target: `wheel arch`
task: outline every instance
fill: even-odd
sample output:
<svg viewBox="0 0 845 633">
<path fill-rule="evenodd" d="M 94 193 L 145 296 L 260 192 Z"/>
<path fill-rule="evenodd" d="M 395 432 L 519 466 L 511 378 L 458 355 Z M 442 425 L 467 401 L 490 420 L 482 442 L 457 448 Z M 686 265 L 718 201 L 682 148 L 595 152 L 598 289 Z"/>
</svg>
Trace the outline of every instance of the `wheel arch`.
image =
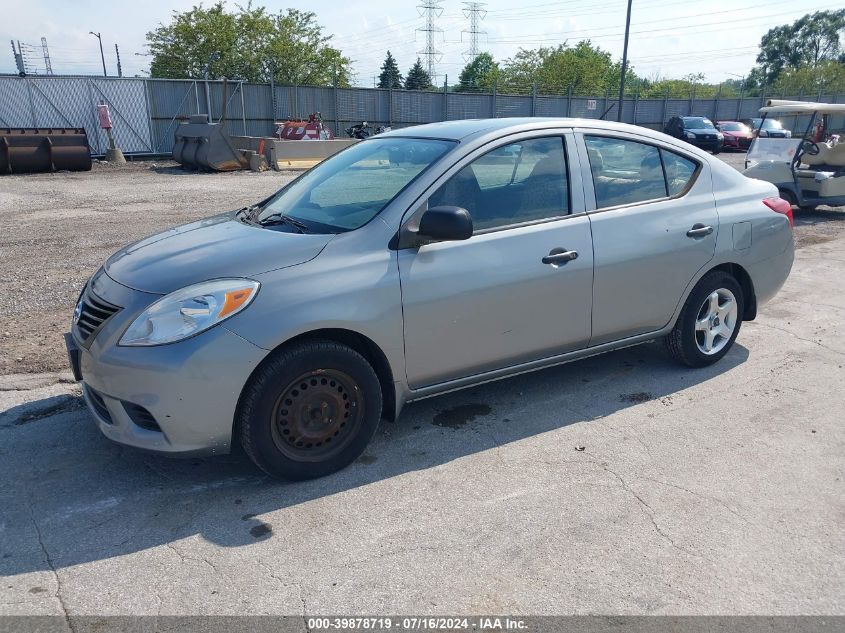
<svg viewBox="0 0 845 633">
<path fill-rule="evenodd" d="M 757 310 L 757 301 L 753 282 L 748 272 L 741 265 L 734 263 L 722 263 L 708 270 L 706 274 L 715 271 L 722 271 L 727 273 L 734 277 L 740 285 L 743 293 L 744 302 L 743 321 L 751 321 L 756 318 Z"/>
<path fill-rule="evenodd" d="M 397 400 L 393 372 L 387 357 L 378 345 L 370 338 L 358 332 L 342 328 L 321 328 L 301 333 L 281 343 L 269 352 L 265 358 L 253 371 L 243 386 L 241 396 L 255 373 L 276 351 L 303 341 L 324 340 L 346 345 L 360 354 L 368 361 L 375 371 L 382 389 L 382 416 L 389 421 L 395 421 L 397 414 Z"/>
</svg>

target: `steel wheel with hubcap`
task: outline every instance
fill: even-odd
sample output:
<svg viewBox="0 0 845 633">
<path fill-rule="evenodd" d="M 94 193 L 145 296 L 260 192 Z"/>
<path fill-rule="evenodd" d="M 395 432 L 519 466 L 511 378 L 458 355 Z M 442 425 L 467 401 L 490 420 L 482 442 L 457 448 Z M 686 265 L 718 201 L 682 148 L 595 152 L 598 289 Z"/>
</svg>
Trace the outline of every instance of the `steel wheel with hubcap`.
<svg viewBox="0 0 845 633">
<path fill-rule="evenodd" d="M 738 335 L 742 321 L 744 302 L 742 288 L 737 280 L 725 271 L 717 270 L 706 274 L 698 283 L 688 297 L 673 329 L 665 338 L 668 351 L 677 361 L 692 367 L 701 367 L 714 363 L 727 353 Z"/>
<path fill-rule="evenodd" d="M 241 443 L 249 457 L 263 470 L 271 475 L 292 480 L 300 480 L 322 476 L 340 469 L 355 460 L 363 451 L 375 432 L 382 414 L 382 392 L 380 382 L 372 366 L 358 351 L 337 342 L 324 340 L 307 340 L 282 347 L 271 354 L 253 374 L 243 391 L 236 419 Z"/>
</svg>

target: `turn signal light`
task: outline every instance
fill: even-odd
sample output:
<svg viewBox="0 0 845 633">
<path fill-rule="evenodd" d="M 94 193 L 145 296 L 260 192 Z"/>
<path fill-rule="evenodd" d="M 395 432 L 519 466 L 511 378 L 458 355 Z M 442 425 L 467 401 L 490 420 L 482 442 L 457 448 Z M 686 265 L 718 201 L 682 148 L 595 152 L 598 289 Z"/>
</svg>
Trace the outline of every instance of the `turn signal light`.
<svg viewBox="0 0 845 633">
<path fill-rule="evenodd" d="M 224 304 L 217 317 L 223 317 L 237 310 L 249 298 L 253 291 L 253 288 L 244 288 L 226 292 L 225 295 Z"/>
<path fill-rule="evenodd" d="M 790 227 L 794 227 L 794 221 L 791 204 L 787 201 L 779 197 L 770 197 L 763 200 L 762 202 L 774 212 L 785 215 L 788 219 Z"/>
</svg>

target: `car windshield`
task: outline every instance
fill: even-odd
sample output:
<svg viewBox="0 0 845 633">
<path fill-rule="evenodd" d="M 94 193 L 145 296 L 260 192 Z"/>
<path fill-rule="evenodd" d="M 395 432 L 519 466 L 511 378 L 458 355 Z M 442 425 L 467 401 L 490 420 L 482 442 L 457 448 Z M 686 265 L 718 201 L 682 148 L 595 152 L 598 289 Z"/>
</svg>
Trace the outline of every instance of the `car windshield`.
<svg viewBox="0 0 845 633">
<path fill-rule="evenodd" d="M 756 137 L 751 146 L 746 157 L 749 162 L 753 164 L 765 162 L 791 164 L 802 141 L 800 138 L 782 138 Z"/>
<path fill-rule="evenodd" d="M 714 129 L 714 125 L 709 119 L 702 117 L 683 117 L 684 125 L 687 129 Z"/>
<path fill-rule="evenodd" d="M 384 209 L 391 200 L 456 144 L 452 141 L 406 138 L 374 138 L 356 144 L 321 163 L 280 191 L 264 206 L 256 219 L 260 223 L 282 221 L 308 232 L 325 233 L 338 233 L 356 229 L 364 225 Z"/>
<path fill-rule="evenodd" d="M 771 129 L 776 130 L 782 130 L 783 128 L 782 124 L 779 120 L 773 119 L 767 119 L 762 123 L 762 128 L 767 130 Z"/>
<path fill-rule="evenodd" d="M 750 132 L 749 128 L 745 125 L 741 123 L 737 122 L 721 122 L 719 125 L 719 129 L 722 131 Z"/>
</svg>

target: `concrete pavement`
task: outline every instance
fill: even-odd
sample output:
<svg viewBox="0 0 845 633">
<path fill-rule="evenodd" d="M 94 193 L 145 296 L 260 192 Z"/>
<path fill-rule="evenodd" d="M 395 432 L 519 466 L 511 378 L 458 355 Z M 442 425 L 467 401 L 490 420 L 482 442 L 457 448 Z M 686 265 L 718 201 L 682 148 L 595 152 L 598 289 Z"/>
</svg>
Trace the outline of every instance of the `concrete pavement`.
<svg viewBox="0 0 845 633">
<path fill-rule="evenodd" d="M 61 376 L 0 377 L 0 614 L 347 614 L 351 613 L 678 614 L 845 614 L 845 389 L 845 237 L 799 249 L 792 276 L 776 300 L 762 309 L 757 321 L 743 325 L 736 347 L 717 366 L 694 371 L 675 366 L 654 343 L 409 405 L 397 423 L 385 423 L 367 453 L 349 469 L 317 481 L 289 485 L 266 479 L 241 455 L 203 460 L 175 461 L 116 447 L 101 436 L 80 404 L 73 385 L 60 382 Z"/>
</svg>

